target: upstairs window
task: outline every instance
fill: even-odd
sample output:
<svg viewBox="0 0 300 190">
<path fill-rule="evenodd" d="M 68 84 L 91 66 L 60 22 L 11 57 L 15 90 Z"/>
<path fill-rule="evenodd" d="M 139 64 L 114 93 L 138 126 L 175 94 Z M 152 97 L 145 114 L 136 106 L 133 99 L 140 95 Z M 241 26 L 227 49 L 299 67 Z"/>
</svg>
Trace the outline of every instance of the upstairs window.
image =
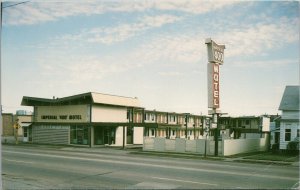
<svg viewBox="0 0 300 190">
<path fill-rule="evenodd" d="M 247 119 L 245 122 L 246 125 L 249 125 L 250 123 L 249 119 L 248 121 Z"/>
</svg>

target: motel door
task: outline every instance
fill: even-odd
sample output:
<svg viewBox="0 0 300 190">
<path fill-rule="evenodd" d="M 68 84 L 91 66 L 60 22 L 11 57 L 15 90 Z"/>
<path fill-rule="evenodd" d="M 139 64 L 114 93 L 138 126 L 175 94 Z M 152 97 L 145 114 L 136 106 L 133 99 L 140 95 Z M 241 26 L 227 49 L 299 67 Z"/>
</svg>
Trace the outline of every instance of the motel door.
<svg viewBox="0 0 300 190">
<path fill-rule="evenodd" d="M 31 123 L 21 123 L 21 125 L 23 132 L 23 142 L 26 142 L 31 141 L 31 134 L 32 132 Z"/>
<path fill-rule="evenodd" d="M 112 144 L 115 144 L 115 128 L 108 128 L 108 127 L 104 129 L 104 144 L 110 144 L 108 145 Z"/>
<path fill-rule="evenodd" d="M 131 127 L 127 127 L 127 142 L 125 143 L 129 144 L 133 144 L 133 128 Z"/>
</svg>

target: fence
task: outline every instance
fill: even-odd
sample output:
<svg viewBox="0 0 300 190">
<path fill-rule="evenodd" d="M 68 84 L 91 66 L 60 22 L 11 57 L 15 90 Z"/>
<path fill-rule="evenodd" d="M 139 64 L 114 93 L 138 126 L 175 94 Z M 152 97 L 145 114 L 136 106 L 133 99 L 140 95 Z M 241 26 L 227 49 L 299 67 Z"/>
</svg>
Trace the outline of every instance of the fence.
<svg viewBox="0 0 300 190">
<path fill-rule="evenodd" d="M 266 136 L 265 138 L 247 139 L 233 139 L 223 140 L 224 146 L 223 156 L 227 156 L 242 153 L 256 152 L 259 151 L 266 151 L 268 148 L 268 139 Z"/>
<path fill-rule="evenodd" d="M 205 141 L 205 139 L 189 140 L 178 138 L 174 139 L 156 138 L 151 138 L 145 137 L 144 139 L 143 150 L 148 151 L 172 152 L 191 153 L 204 154 L 205 152 L 205 143 L 206 145 L 206 151 L 207 155 L 214 155 L 214 150 L 215 142 L 210 140 Z M 219 154 L 222 154 L 222 145 L 223 144 L 219 143 Z"/>
<path fill-rule="evenodd" d="M 146 151 L 174 152 L 188 153 L 205 154 L 205 144 L 206 146 L 206 155 L 214 155 L 215 143 L 213 140 L 198 139 L 194 140 L 188 140 L 179 138 L 173 139 L 144 137 L 143 150 Z M 266 151 L 268 147 L 268 142 L 267 138 L 259 138 L 255 139 L 228 139 L 219 141 L 218 146 L 218 155 L 228 156 L 231 155 L 242 153 L 254 152 L 259 151 Z"/>
</svg>

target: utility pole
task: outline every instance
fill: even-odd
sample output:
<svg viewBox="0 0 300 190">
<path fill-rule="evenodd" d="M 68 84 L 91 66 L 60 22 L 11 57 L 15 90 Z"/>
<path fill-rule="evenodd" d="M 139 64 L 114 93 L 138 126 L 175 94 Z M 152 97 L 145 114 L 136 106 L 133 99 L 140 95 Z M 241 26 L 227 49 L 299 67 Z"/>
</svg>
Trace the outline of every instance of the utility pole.
<svg viewBox="0 0 300 190">
<path fill-rule="evenodd" d="M 2 65 L 1 67 L 2 63 L 1 61 L 2 53 L 1 55 L 2 49 L 2 44 L 1 46 L 2 42 L 2 14 L 3 4 L 1 0 L 0 7 L 1 5 L 0 10 L 1 10 L 0 17 L 1 17 L 0 20 L 1 21 L 0 26 L 0 114 L 1 112 L 0 119 L 0 127 L 1 131 L 3 129 L 2 122 L 3 124 L 2 119 L 3 121 L 2 114 L 2 83 L 1 85 L 2 79 Z M 2 183 L 2 176 L 0 179 L 0 186 L 1 190 L 3 188 Z M 0 150 L 2 150 L 2 136 L 0 136 L 1 143 L 0 144 Z M 0 165 L 0 171 L 2 171 L 2 160 L 1 158 Z M 0 151 L 0 156 L 2 159 L 2 151 Z"/>
<path fill-rule="evenodd" d="M 3 9 L 6 8 L 29 2 L 29 1 L 22 2 L 13 4 L 12 5 L 4 6 L 2 0 L 0 0 L 0 12 L 1 10 L 0 17 L 1 17 L 0 20 L 1 24 L 0 22 L 0 127 L 1 131 L 3 129 L 2 122 L 3 121 L 2 114 L 2 80 L 2 63 L 1 59 L 2 55 L 2 33 Z M 0 150 L 2 150 L 2 138 L 0 135 L 0 141 L 1 139 L 0 146 Z M 3 188 L 2 183 L 2 178 L 0 178 L 0 186 L 1 190 Z M 2 160 L 1 158 L 0 165 L 0 171 L 2 171 Z M 0 156 L 2 159 L 2 152 L 0 152 Z"/>
</svg>

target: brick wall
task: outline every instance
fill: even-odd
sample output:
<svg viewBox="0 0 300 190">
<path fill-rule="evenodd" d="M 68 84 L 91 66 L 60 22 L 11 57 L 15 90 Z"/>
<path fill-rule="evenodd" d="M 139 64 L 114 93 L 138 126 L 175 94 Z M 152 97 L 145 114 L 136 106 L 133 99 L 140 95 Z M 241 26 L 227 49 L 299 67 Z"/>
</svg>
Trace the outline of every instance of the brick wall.
<svg viewBox="0 0 300 190">
<path fill-rule="evenodd" d="M 14 134 L 13 123 L 14 125 L 13 114 L 2 114 L 2 120 L 3 118 L 2 123 L 3 128 L 2 131 L 2 136 L 13 136 Z"/>
</svg>

